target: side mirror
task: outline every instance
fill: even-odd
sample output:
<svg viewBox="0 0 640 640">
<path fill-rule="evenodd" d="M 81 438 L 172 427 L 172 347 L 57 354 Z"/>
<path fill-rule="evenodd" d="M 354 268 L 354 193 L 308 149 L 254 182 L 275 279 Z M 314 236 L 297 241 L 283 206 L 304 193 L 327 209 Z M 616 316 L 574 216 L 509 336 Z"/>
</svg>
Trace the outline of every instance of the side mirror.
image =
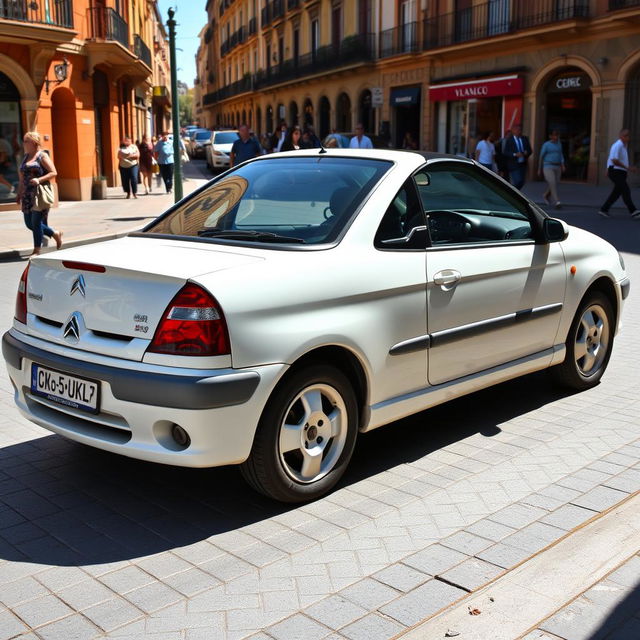
<svg viewBox="0 0 640 640">
<path fill-rule="evenodd" d="M 543 229 L 544 237 L 547 242 L 556 242 L 563 241 L 568 237 L 569 229 L 565 222 L 561 220 L 552 218 L 545 218 L 543 224 Z"/>
</svg>

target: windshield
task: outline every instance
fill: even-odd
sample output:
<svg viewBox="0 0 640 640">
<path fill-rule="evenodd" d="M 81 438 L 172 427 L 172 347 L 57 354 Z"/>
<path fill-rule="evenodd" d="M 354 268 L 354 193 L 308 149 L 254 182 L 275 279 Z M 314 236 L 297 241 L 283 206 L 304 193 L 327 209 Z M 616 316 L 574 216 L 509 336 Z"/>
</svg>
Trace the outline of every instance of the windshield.
<svg viewBox="0 0 640 640">
<path fill-rule="evenodd" d="M 204 131 L 200 132 L 197 132 L 195 136 L 196 141 L 197 140 L 205 140 L 210 138 L 211 132 L 209 131 Z"/>
<path fill-rule="evenodd" d="M 216 240 L 254 242 L 282 242 L 313 245 L 334 241 L 374 186 L 392 166 L 391 162 L 366 159 L 321 156 L 317 157 L 297 157 L 258 160 L 239 167 L 186 201 L 174 210 L 150 224 L 143 232 L 148 233 L 193 236 Z"/>
<path fill-rule="evenodd" d="M 232 144 L 239 137 L 237 132 L 216 132 L 214 135 L 214 144 Z"/>
</svg>

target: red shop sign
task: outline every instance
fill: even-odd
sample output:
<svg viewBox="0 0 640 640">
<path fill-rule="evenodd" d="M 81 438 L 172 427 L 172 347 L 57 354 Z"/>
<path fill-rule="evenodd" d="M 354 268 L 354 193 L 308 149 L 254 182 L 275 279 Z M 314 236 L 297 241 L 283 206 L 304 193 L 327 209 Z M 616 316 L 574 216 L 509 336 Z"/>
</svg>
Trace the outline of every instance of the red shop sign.
<svg viewBox="0 0 640 640">
<path fill-rule="evenodd" d="M 430 101 L 443 101 L 477 99 L 500 96 L 522 95 L 524 88 L 523 78 L 516 76 L 509 76 L 507 77 L 491 78 L 487 79 L 470 81 L 466 82 L 435 85 L 429 88 L 429 97 Z"/>
</svg>

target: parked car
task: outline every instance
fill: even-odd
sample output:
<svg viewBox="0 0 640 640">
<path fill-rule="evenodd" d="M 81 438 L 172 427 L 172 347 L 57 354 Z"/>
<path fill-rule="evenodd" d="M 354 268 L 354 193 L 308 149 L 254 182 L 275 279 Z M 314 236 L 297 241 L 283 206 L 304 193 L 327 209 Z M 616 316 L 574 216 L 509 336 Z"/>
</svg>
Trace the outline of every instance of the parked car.
<svg viewBox="0 0 640 640">
<path fill-rule="evenodd" d="M 499 177 L 470 160 L 430 153 L 318 149 L 259 157 L 241 164 L 182 199 L 141 231 L 121 239 L 44 254 L 31 260 L 20 279 L 13 327 L 3 336 L 3 351 L 19 410 L 32 422 L 71 439 L 132 458 L 189 467 L 237 464 L 252 487 L 280 501 L 307 501 L 327 493 L 345 472 L 359 434 L 457 397 L 538 370 L 549 369 L 558 383 L 577 390 L 596 386 L 608 364 L 629 285 L 621 255 L 601 238 L 552 218 Z"/>
<path fill-rule="evenodd" d="M 350 142 L 355 135 L 354 133 L 329 133 L 324 139 L 322 143 L 324 147 L 332 148 L 349 148 Z M 388 139 L 378 135 L 366 134 L 371 140 L 374 148 L 381 149 L 388 149 L 392 147 Z"/>
<path fill-rule="evenodd" d="M 209 129 L 196 129 L 191 132 L 186 143 L 186 148 L 189 156 L 194 158 L 205 157 L 206 153 L 206 147 L 210 144 L 211 132 Z"/>
<path fill-rule="evenodd" d="M 230 165 L 230 160 L 229 155 L 234 142 L 238 139 L 239 135 L 237 130 L 224 130 L 222 131 L 215 131 L 211 133 L 210 144 L 206 146 L 206 151 L 207 167 L 213 171 L 217 171 L 227 169 Z"/>
</svg>

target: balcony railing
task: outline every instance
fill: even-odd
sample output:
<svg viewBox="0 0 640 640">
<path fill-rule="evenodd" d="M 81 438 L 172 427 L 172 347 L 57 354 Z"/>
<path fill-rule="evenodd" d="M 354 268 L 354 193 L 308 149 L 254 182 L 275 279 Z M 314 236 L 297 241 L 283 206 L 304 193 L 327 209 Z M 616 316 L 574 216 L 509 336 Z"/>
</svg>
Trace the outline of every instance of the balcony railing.
<svg viewBox="0 0 640 640">
<path fill-rule="evenodd" d="M 152 67 L 152 57 L 151 52 L 149 48 L 138 34 L 134 34 L 134 52 L 137 57 L 141 60 L 150 68 Z"/>
<path fill-rule="evenodd" d="M 375 37 L 371 34 L 348 36 L 336 47 L 329 45 L 295 59 L 289 59 L 280 64 L 259 71 L 253 75 L 247 74 L 244 78 L 206 95 L 203 104 L 212 104 L 221 100 L 246 92 L 256 90 L 310 75 L 310 74 L 323 72 L 358 63 L 373 60 L 375 53 Z"/>
<path fill-rule="evenodd" d="M 68 28 L 73 28 L 73 13 L 72 0 L 56 0 L 50 3 L 38 2 L 27 2 L 24 0 L 4 0 L 0 2 L 0 19 L 6 19 L 35 24 L 39 24 L 63 27 Z"/>
<path fill-rule="evenodd" d="M 424 49 L 449 46 L 458 43 L 481 39 L 576 18 L 585 18 L 589 16 L 589 0 L 529 0 L 525 3 L 512 3 L 508 0 L 492 0 L 457 12 L 426 19 L 424 23 Z"/>
<path fill-rule="evenodd" d="M 91 29 L 91 34 L 93 38 L 116 41 L 123 45 L 127 50 L 129 47 L 129 41 L 128 26 L 124 20 L 114 9 L 107 7 L 89 7 L 88 12 Z"/>
<path fill-rule="evenodd" d="M 261 25 L 263 28 L 269 25 L 274 20 L 283 16 L 284 14 L 285 0 L 268 0 L 268 1 L 261 11 Z"/>
<path fill-rule="evenodd" d="M 609 0 L 609 11 L 619 10 L 634 7 L 640 6 L 640 0 Z"/>
<path fill-rule="evenodd" d="M 414 22 L 410 22 L 395 28 L 382 31 L 379 38 L 379 57 L 384 58 L 405 53 L 412 53 L 419 50 L 418 31 L 417 29 L 418 23 Z"/>
<path fill-rule="evenodd" d="M 293 10 L 299 7 L 300 5 L 300 0 L 287 0 L 287 9 L 289 10 Z"/>
</svg>

